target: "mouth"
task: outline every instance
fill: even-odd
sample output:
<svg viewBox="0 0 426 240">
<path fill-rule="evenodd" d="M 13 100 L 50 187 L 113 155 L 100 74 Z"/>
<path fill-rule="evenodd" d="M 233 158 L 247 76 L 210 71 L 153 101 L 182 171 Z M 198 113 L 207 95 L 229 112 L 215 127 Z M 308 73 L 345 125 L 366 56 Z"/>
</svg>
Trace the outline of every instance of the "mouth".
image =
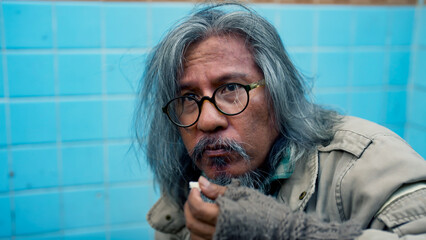
<svg viewBox="0 0 426 240">
<path fill-rule="evenodd" d="M 208 145 L 204 150 L 203 155 L 208 158 L 226 157 L 230 155 L 230 150 L 225 146 L 212 145 Z"/>
<path fill-rule="evenodd" d="M 219 139 L 211 138 L 206 138 L 200 140 L 192 150 L 190 154 L 193 161 L 196 166 L 200 169 L 209 177 L 213 178 L 216 176 L 224 174 L 230 174 L 234 172 L 239 172 L 241 167 L 245 165 L 245 162 L 249 161 L 249 158 L 245 150 L 240 143 L 233 140 L 218 138 Z"/>
<path fill-rule="evenodd" d="M 201 161 L 201 165 L 204 165 L 204 170 L 209 173 L 213 176 L 221 175 L 227 173 L 230 168 L 236 163 L 239 162 L 235 155 L 235 153 L 225 146 L 207 146 L 204 151 L 202 157 Z"/>
</svg>

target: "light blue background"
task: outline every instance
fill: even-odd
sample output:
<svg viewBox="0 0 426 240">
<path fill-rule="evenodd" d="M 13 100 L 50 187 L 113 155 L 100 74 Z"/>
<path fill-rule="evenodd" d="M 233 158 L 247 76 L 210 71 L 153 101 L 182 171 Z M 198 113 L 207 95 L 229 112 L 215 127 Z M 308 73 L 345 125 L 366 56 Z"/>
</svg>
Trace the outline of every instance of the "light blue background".
<svg viewBox="0 0 426 240">
<path fill-rule="evenodd" d="M 1 1 L 0 13 L 0 239 L 148 239 L 153 238 L 153 232 L 144 217 L 159 195 L 153 189 L 152 174 L 145 164 L 143 155 L 138 156 L 142 163 L 138 165 L 138 158 L 128 149 L 132 140 L 131 122 L 138 80 L 143 73 L 143 65 L 147 54 L 168 28 L 192 9 L 192 5 L 187 3 L 41 2 L 17 2 Z M 276 26 L 294 62 L 307 79 L 314 82 L 314 100 L 343 113 L 362 117 L 387 126 L 408 141 L 422 156 L 426 155 L 426 9 L 421 2 L 418 6 L 380 6 L 287 5 L 259 4 L 252 6 Z"/>
</svg>

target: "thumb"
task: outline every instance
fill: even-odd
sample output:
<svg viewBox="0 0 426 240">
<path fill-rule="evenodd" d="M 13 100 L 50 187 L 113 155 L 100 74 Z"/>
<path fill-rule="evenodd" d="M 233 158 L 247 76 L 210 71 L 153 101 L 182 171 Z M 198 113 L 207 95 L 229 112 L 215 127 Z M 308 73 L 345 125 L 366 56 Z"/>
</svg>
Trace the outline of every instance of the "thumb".
<svg viewBox="0 0 426 240">
<path fill-rule="evenodd" d="M 224 194 L 226 190 L 226 187 L 215 184 L 208 181 L 205 177 L 201 176 L 200 177 L 198 181 L 202 192 L 202 193 L 209 198 L 213 200 L 214 200 L 219 196 Z"/>
</svg>

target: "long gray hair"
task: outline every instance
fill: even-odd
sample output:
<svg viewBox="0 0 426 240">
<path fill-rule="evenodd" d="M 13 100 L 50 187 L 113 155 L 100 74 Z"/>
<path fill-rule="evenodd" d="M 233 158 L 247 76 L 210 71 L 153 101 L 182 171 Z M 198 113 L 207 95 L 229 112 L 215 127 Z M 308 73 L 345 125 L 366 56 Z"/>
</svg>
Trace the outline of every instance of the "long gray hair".
<svg viewBox="0 0 426 240">
<path fill-rule="evenodd" d="M 313 151 L 318 144 L 327 144 L 333 136 L 333 126 L 340 119 L 334 111 L 325 110 L 309 100 L 309 92 L 305 82 L 290 60 L 275 28 L 268 22 L 248 7 L 234 3 L 229 3 L 204 6 L 198 9 L 192 14 L 177 24 L 152 51 L 148 58 L 144 74 L 139 91 L 139 105 L 135 113 L 136 138 L 140 147 L 146 154 L 147 160 L 154 174 L 155 180 L 160 186 L 162 193 L 167 195 L 181 206 L 185 202 L 188 181 L 196 180 L 200 174 L 199 170 L 194 167 L 184 146 L 177 127 L 171 123 L 161 109 L 168 101 L 176 96 L 179 78 L 183 72 L 183 57 L 189 45 L 202 40 L 210 36 L 227 35 L 237 35 L 244 38 L 248 48 L 252 51 L 256 63 L 263 73 L 266 81 L 266 87 L 268 106 L 274 114 L 274 119 L 281 136 L 278 147 L 275 146 L 268 159 L 268 164 L 272 167 L 277 165 L 284 156 L 289 155 L 292 165 Z"/>
</svg>

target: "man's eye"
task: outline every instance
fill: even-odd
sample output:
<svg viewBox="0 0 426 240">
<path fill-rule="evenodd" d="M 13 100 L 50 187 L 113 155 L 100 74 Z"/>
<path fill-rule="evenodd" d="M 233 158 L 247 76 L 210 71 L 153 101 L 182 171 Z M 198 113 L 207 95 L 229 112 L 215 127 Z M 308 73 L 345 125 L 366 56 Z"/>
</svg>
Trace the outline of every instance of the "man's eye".
<svg viewBox="0 0 426 240">
<path fill-rule="evenodd" d="M 235 91 L 239 89 L 239 85 L 237 84 L 229 84 L 225 85 L 222 91 L 223 93 L 227 92 L 231 92 Z"/>
<path fill-rule="evenodd" d="M 198 99 L 198 96 L 196 94 L 192 93 L 186 93 L 182 96 L 185 97 L 189 97 L 193 98 Z M 189 98 L 184 98 L 187 100 L 189 100 Z"/>
</svg>

